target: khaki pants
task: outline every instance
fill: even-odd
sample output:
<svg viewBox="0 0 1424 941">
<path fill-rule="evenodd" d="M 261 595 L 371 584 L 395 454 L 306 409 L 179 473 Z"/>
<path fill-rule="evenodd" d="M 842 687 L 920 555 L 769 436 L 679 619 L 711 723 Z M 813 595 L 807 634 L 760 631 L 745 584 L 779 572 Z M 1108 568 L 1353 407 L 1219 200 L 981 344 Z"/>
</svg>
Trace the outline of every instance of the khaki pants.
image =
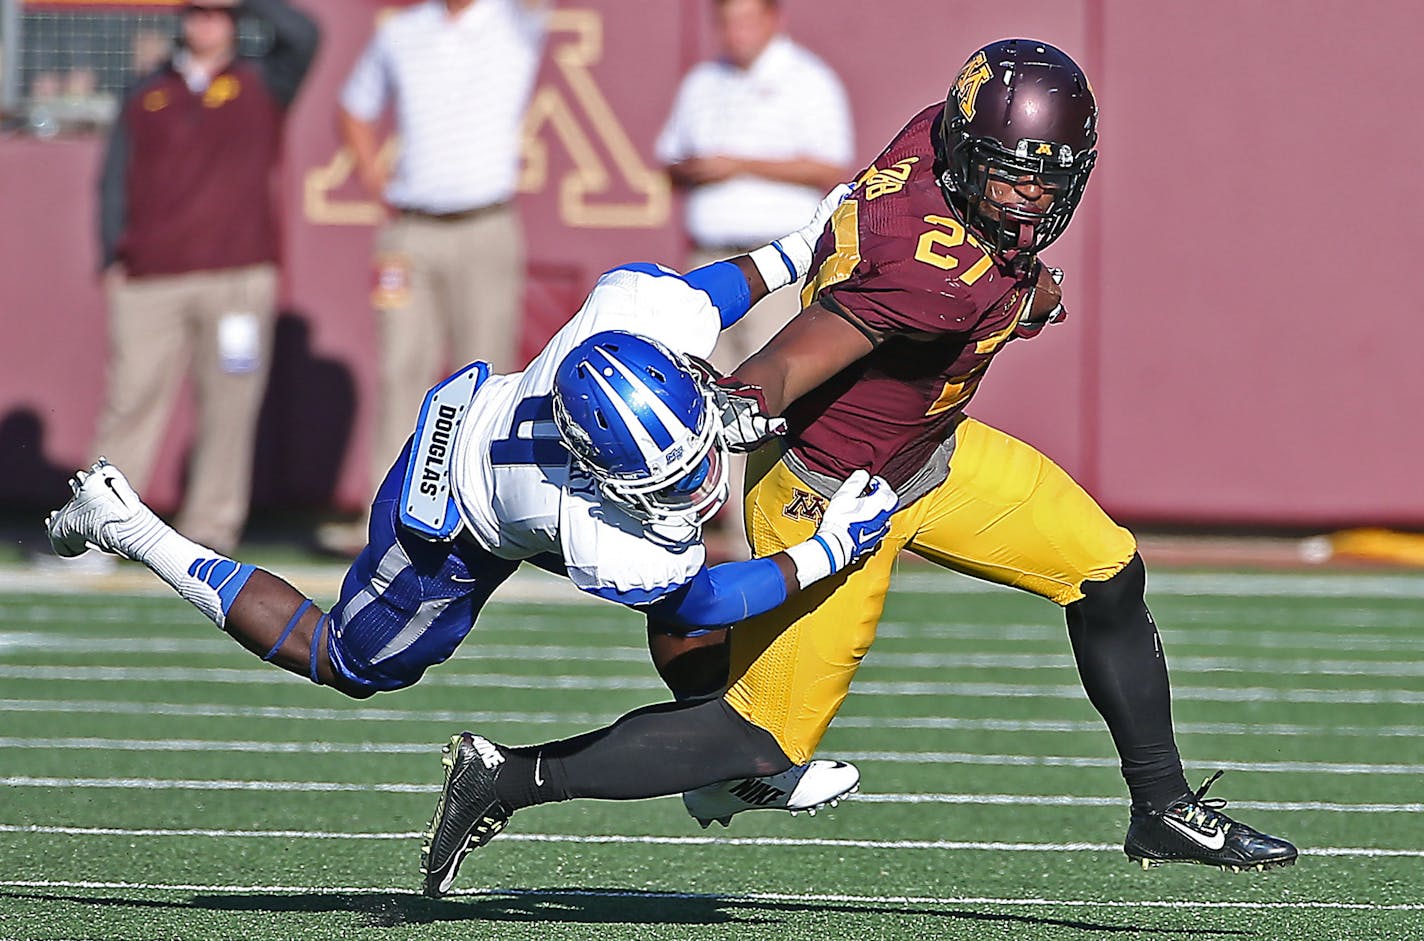
<svg viewBox="0 0 1424 941">
<path fill-rule="evenodd" d="M 272 264 L 235 269 L 129 279 L 115 278 L 108 282 L 110 353 L 107 388 L 94 451 L 122 468 L 139 489 L 148 484 L 182 379 L 190 373 L 198 400 L 198 416 L 186 491 L 175 527 L 193 540 L 227 554 L 235 549 L 248 514 L 256 427 L 270 366 L 277 274 Z"/>
<path fill-rule="evenodd" d="M 736 324 L 721 334 L 711 358 L 713 365 L 722 373 L 729 373 L 762 347 L 791 319 L 800 311 L 800 285 L 796 284 L 777 290 L 761 300 Z M 720 529 L 730 544 L 724 549 L 729 556 L 747 558 L 747 542 L 740 508 L 742 503 L 746 460 L 741 456 L 733 456 L 729 464 L 730 498 L 713 522 L 714 529 Z M 697 248 L 690 253 L 687 268 L 691 270 L 740 253 L 737 249 L 714 250 Z"/>
<path fill-rule="evenodd" d="M 524 257 L 521 227 L 513 207 L 504 204 L 454 221 L 404 214 L 391 219 L 379 232 L 376 251 L 377 286 L 373 300 L 379 322 L 381 397 L 377 409 L 371 480 L 379 484 L 412 432 L 425 394 L 436 380 L 476 359 L 489 362 L 494 373 L 510 373 L 523 365 L 518 359 L 524 280 Z"/>
</svg>

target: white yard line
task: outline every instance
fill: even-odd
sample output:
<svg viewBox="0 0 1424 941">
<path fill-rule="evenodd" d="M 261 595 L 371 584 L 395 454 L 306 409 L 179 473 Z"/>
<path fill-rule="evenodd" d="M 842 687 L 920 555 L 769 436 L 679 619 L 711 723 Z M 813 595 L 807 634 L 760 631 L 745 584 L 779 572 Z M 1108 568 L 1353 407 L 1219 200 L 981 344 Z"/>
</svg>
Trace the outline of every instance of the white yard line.
<svg viewBox="0 0 1424 941">
<path fill-rule="evenodd" d="M 307 679 L 269 668 L 189 667 L 131 667 L 31 665 L 0 665 L 0 679 L 37 681 L 92 682 L 199 683 L 270 685 L 286 683 L 307 684 Z M 1279 689 L 1252 686 L 1232 687 L 1181 686 L 1173 686 L 1173 697 L 1178 701 L 1316 703 L 1335 705 L 1358 704 L 1424 705 L 1424 690 L 1398 689 Z M 497 673 L 467 674 L 447 671 L 429 675 L 421 681 L 426 686 L 502 689 L 613 691 L 666 690 L 660 680 L 649 676 L 535 676 Z M 1080 700 L 1085 694 L 1077 684 L 1015 684 L 894 681 L 861 681 L 852 688 L 856 696 L 944 696 L 1065 699 Z"/>
<path fill-rule="evenodd" d="M 1148 577 L 1147 595 L 1232 597 L 1298 597 L 1321 598 L 1424 599 L 1424 576 L 1409 574 L 1349 575 L 1323 572 L 1319 574 L 1151 572 Z M 943 595 L 982 593 L 1005 590 L 992 584 L 945 571 L 926 570 L 906 571 L 902 569 L 893 578 L 891 592 Z"/>
<path fill-rule="evenodd" d="M 1085 733 L 1100 734 L 1106 729 L 1101 719 L 1081 720 L 1016 720 L 987 718 L 979 719 L 933 716 L 888 717 L 838 716 L 834 721 L 834 728 L 960 730 L 1014 732 Z M 1384 738 L 1395 737 L 1424 737 L 1424 725 L 1366 726 L 1265 723 L 1258 724 L 1244 723 L 1177 722 L 1173 725 L 1178 734 L 1240 736 L 1323 737 L 1327 736 Z M 0 712 L 4 711 L 4 701 L 0 700 Z"/>
<path fill-rule="evenodd" d="M 527 898 L 622 898 L 632 900 L 702 900 L 722 902 L 749 902 L 924 905 L 1105 909 L 1155 909 L 1160 908 L 1213 910 L 1230 909 L 1384 911 L 1424 911 L 1424 903 L 1389 904 L 1324 901 L 1226 901 L 1211 899 L 1112 900 L 950 896 L 888 896 L 840 894 L 738 893 L 719 894 L 585 889 L 455 889 L 449 894 L 457 897 Z M 0 880 L 0 887 L 36 889 L 70 889 L 230 894 L 419 895 L 417 890 L 404 886 L 352 886 L 192 884 L 73 880 Z"/>
<path fill-rule="evenodd" d="M 1424 677 L 1424 660 L 1394 659 L 1387 661 L 1339 660 L 1334 659 L 1168 656 L 1168 663 L 1173 675 L 1201 673 L 1267 673 L 1275 675 L 1325 675 L 1399 677 Z M 1071 654 L 975 653 L 881 653 L 872 649 L 865 661 L 868 667 L 912 669 L 998 668 L 1020 670 L 1074 670 L 1075 665 Z M 1336 653 L 1342 652 L 1337 642 Z"/>
<path fill-rule="evenodd" d="M 175 640 L 205 637 L 219 639 L 229 647 L 233 646 L 196 610 L 185 605 L 169 609 L 156 609 L 149 603 L 134 604 L 135 599 L 121 596 L 100 607 L 84 604 L 86 597 L 82 595 L 44 604 L 20 603 L 0 598 L 0 623 L 11 626 L 60 624 L 67 636 L 91 636 L 113 639 L 115 635 L 71 630 L 77 624 L 130 624 L 138 620 L 146 625 L 163 624 L 186 629 L 168 636 Z M 568 606 L 558 605 L 546 615 L 512 612 L 509 606 L 493 600 L 481 613 L 478 627 L 523 632 L 568 632 Z M 579 635 L 605 635 L 640 636 L 643 619 L 624 607 L 608 607 L 601 611 L 577 610 Z M 154 632 L 145 630 L 145 636 L 153 636 Z"/>
<path fill-rule="evenodd" d="M 102 714 L 240 719 L 261 718 L 347 722 L 443 722 L 469 724 L 506 723 L 534 725 L 605 725 L 618 717 L 618 712 L 551 712 L 390 709 L 367 707 L 310 707 L 250 706 L 97 700 L 46 700 L 0 699 L 0 713 Z M 962 730 L 1037 733 L 1085 733 L 1099 735 L 1105 730 L 1101 720 L 1040 720 L 978 719 L 937 716 L 886 717 L 837 716 L 834 728 Z M 1177 733 L 1230 736 L 1424 738 L 1424 725 L 1373 726 L 1178 722 L 1175 727 Z"/>
<path fill-rule="evenodd" d="M 380 722 L 397 721 L 467 723 L 519 722 L 533 724 L 556 724 L 603 725 L 617 718 L 618 712 L 594 713 L 502 712 L 459 710 L 440 711 L 426 710 L 400 710 L 353 706 L 344 708 L 324 707 L 250 706 L 96 700 L 36 700 L 4 699 L 0 702 L 0 713 L 13 712 L 98 714 L 215 718 L 261 718 L 330 721 Z"/>
<path fill-rule="evenodd" d="M 1019 806 L 1123 807 L 1127 800 L 1122 796 L 1112 797 L 1065 795 L 973 794 L 939 793 L 870 793 L 858 792 L 845 800 L 856 803 L 920 805 Z M 1231 800 L 1231 808 L 1285 812 L 1316 812 L 1372 814 L 1414 814 L 1424 812 L 1424 803 L 1381 804 L 1377 803 L 1356 804 L 1329 802 L 1294 802 Z"/>
<path fill-rule="evenodd" d="M 1336 654 L 1347 652 L 1395 652 L 1416 653 L 1424 651 L 1424 638 L 1415 634 L 1397 635 L 1360 633 L 1347 626 L 1324 631 L 1298 630 L 1276 631 L 1183 628 L 1167 624 L 1160 627 L 1170 661 L 1175 662 L 1172 650 L 1218 647 L 1276 650 L 1324 650 Z M 931 640 L 981 640 L 1063 644 L 1066 640 L 1063 626 L 1054 623 L 997 625 L 884 621 L 877 630 L 877 638 L 922 641 Z M 1424 622 L 1424 610 L 1418 618 Z"/>
<path fill-rule="evenodd" d="M 122 562 L 117 572 L 107 575 L 78 575 L 62 572 L 39 571 L 32 568 L 0 567 L 0 594 L 21 594 L 85 596 L 108 598 L 135 597 L 175 597 L 171 589 L 141 565 Z M 500 604 L 523 603 L 555 604 L 588 608 L 611 604 L 575 589 L 564 579 L 526 566 L 500 586 L 498 600 Z M 269 569 L 317 599 L 334 598 L 339 592 L 346 568 L 339 565 L 309 565 L 297 564 Z"/>
<path fill-rule="evenodd" d="M 248 791 L 294 793 L 315 792 L 320 793 L 363 792 L 388 793 L 437 793 L 441 786 L 434 784 L 383 783 L 362 784 L 341 782 L 271 781 L 218 779 L 91 778 L 74 778 L 27 776 L 0 777 L 0 786 L 16 787 L 139 790 Z"/>
<path fill-rule="evenodd" d="M 1408 630 L 1398 634 L 1361 632 L 1360 625 L 1342 616 L 1339 624 L 1317 628 L 1291 625 L 1291 630 L 1268 631 L 1253 623 L 1238 629 L 1182 627 L 1179 622 L 1160 625 L 1169 649 L 1222 646 L 1341 652 L 1424 652 L 1424 639 L 1415 632 L 1424 615 L 1411 613 L 1397 625 Z M 146 630 L 143 637 L 161 645 L 180 644 L 234 648 L 230 641 L 219 637 L 199 613 L 184 608 L 174 611 L 153 611 L 146 607 L 124 606 L 125 598 L 95 611 L 75 611 L 73 600 L 42 606 L 8 604 L 0 597 L 0 623 L 12 628 L 38 624 L 45 631 L 20 631 L 30 637 L 93 638 L 95 643 L 120 646 L 128 639 L 70 629 L 76 621 L 125 624 L 140 620 L 146 625 L 163 624 L 187 628 L 169 636 Z M 980 640 L 1033 642 L 1060 646 L 1067 641 L 1062 625 L 1051 616 L 1041 623 L 994 624 L 938 621 L 933 623 L 886 620 L 880 623 L 876 636 L 887 639 L 909 639 L 922 642 Z M 528 634 L 553 633 L 568 638 L 567 610 L 558 605 L 548 615 L 508 614 L 495 602 L 483 611 L 474 636 L 478 640 L 494 632 Z M 641 621 L 625 610 L 606 610 L 598 612 L 580 611 L 578 637 L 608 637 L 610 642 L 640 636 Z M 46 626 L 64 624 L 61 635 Z M 598 642 L 588 646 L 607 649 Z M 1365 619 L 1371 612 L 1356 612 Z"/>
<path fill-rule="evenodd" d="M 995 794 L 973 793 L 870 793 L 858 791 L 843 800 L 857 804 L 915 805 L 1061 807 L 1105 807 L 1119 809 L 1126 806 L 1126 796 L 1093 796 L 1066 794 Z M 1321 813 L 1344 813 L 1370 815 L 1424 813 L 1424 803 L 1354 803 L 1307 801 L 1267 801 L 1231 800 L 1232 808 L 1278 812 Z M 432 785 L 401 785 L 416 793 L 434 793 L 437 789 Z M 26 832 L 34 826 L 0 826 L 0 832 Z M 101 828 L 78 828 L 74 832 L 110 832 Z M 44 832 L 70 832 L 71 828 L 61 827 Z"/>
<path fill-rule="evenodd" d="M 863 840 L 839 838 L 807 838 L 696 836 L 545 834 L 506 832 L 498 838 L 503 842 L 519 842 L 588 845 L 637 845 L 719 847 L 770 847 L 1007 852 L 1123 852 L 1119 843 L 1066 842 L 1052 843 L 991 841 L 907 840 Z M 0 832 L 88 836 L 153 837 L 195 837 L 253 839 L 412 840 L 420 837 L 420 831 L 381 833 L 350 833 L 338 831 L 157 829 L 92 828 L 29 826 L 20 827 L 0 826 Z M 1319 847 L 1302 850 L 1302 855 L 1372 858 L 1424 858 L 1424 850 L 1359 847 Z"/>
<path fill-rule="evenodd" d="M 57 750 L 74 748 L 92 751 L 105 751 L 279 754 L 432 754 L 436 746 L 430 742 L 336 742 L 323 740 L 289 741 L 163 739 L 132 739 L 83 737 L 35 738 L 0 737 L 0 750 Z M 1118 759 L 1105 757 L 1020 755 L 930 751 L 861 751 L 836 749 L 835 757 L 852 761 L 873 761 L 906 764 L 955 764 L 1016 767 L 1118 768 Z M 1345 775 L 1415 775 L 1424 773 L 1424 764 L 1343 763 L 1291 761 L 1264 761 L 1238 762 L 1201 759 L 1193 763 L 1198 766 L 1237 771 L 1309 773 Z"/>
<path fill-rule="evenodd" d="M 836 757 L 850 761 L 877 761 L 908 764 L 954 764 L 1033 767 L 1086 767 L 1119 768 L 1118 758 L 1097 757 L 1021 755 L 918 751 L 866 751 L 836 750 Z M 1304 773 L 1344 775 L 1424 775 L 1424 764 L 1387 764 L 1290 761 L 1255 761 L 1249 762 L 1201 759 L 1193 759 L 1193 767 L 1238 771 Z"/>
<path fill-rule="evenodd" d="M 1345 574 L 1326 571 L 1306 573 L 1212 573 L 1152 571 L 1148 578 L 1148 594 L 1193 597 L 1280 597 L 1424 599 L 1424 576 L 1413 574 Z M 15 567 L 0 568 L 0 593 L 132 596 L 167 595 L 171 590 L 139 565 L 122 564 L 117 575 L 88 576 Z M 499 588 L 500 601 L 529 602 L 594 606 L 606 603 L 573 589 L 565 580 L 525 566 Z M 946 570 L 917 565 L 899 567 L 893 578 L 891 592 L 959 595 L 1004 592 L 1011 590 Z M 290 582 L 321 594 L 334 594 L 345 571 L 342 565 L 281 565 L 275 570 Z"/>
<path fill-rule="evenodd" d="M 70 738 L 4 738 L 0 738 L 0 749 L 56 750 L 70 748 L 113 751 L 278 754 L 433 754 L 437 744 L 429 742 L 377 743 L 366 742 L 221 740 Z M 1118 758 L 1087 756 L 1052 756 L 933 751 L 863 751 L 835 749 L 834 755 L 842 760 L 930 765 L 971 765 L 1005 767 L 1119 768 Z M 1297 761 L 1239 761 L 1196 759 L 1193 767 L 1238 771 L 1340 775 L 1424 775 L 1424 764 L 1384 763 L 1348 763 Z M 0 778 L 0 782 L 22 780 L 22 777 Z"/>
<path fill-rule="evenodd" d="M 0 655 L 13 651 L 63 652 L 142 655 L 243 654 L 243 650 L 232 640 L 201 635 L 190 638 L 146 636 L 132 639 L 27 631 L 0 631 Z M 583 662 L 591 658 L 620 662 L 651 663 L 647 645 L 634 646 L 594 643 L 579 646 L 531 644 L 518 645 L 480 643 L 476 634 L 461 650 L 461 661 L 466 664 L 488 661 L 560 661 Z"/>
<path fill-rule="evenodd" d="M 434 754 L 435 745 L 427 742 L 387 743 L 172 740 L 142 740 L 86 738 L 0 738 L 0 749 L 43 749 L 81 748 L 114 751 L 277 754 Z M 18 787 L 47 787 L 220 790 L 323 791 L 359 790 L 366 786 L 335 782 L 257 781 L 222 779 L 82 778 L 14 775 L 0 778 L 0 784 Z M 842 760 L 920 765 L 958 765 L 1002 767 L 1118 768 L 1117 758 L 1089 756 L 1054 756 L 933 751 L 871 751 L 834 749 L 833 754 Z M 1407 763 L 1351 763 L 1308 761 L 1240 761 L 1201 759 L 1193 761 L 1193 767 L 1259 773 L 1297 773 L 1348 776 L 1416 776 L 1424 773 L 1424 765 Z M 372 790 L 422 791 L 428 786 L 409 784 L 372 784 Z"/>
<path fill-rule="evenodd" d="M 1213 673 L 1250 673 L 1395 677 L 1424 677 L 1424 659 L 1360 660 L 1178 656 L 1169 658 L 1174 674 Z M 238 647 L 230 641 L 207 638 L 101 638 L 38 632 L 0 631 L 0 655 L 13 651 L 68 652 L 131 655 L 178 655 L 238 653 Z M 870 667 L 906 669 L 957 669 L 1074 670 L 1071 654 L 995 653 L 883 653 L 872 651 L 866 661 Z M 592 656 L 600 660 L 633 663 L 650 662 L 646 646 L 604 645 L 535 645 L 485 644 L 475 641 L 462 650 L 460 665 L 485 662 L 583 662 Z"/>
</svg>

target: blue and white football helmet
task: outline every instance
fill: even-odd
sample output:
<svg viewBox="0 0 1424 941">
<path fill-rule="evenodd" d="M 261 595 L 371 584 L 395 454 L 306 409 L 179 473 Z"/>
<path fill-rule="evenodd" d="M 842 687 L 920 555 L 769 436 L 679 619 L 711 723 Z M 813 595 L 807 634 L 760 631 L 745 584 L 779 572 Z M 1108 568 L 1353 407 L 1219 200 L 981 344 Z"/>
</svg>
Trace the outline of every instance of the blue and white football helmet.
<svg viewBox="0 0 1424 941">
<path fill-rule="evenodd" d="M 553 402 L 554 418 L 563 442 L 579 466 L 594 478 L 606 496 L 646 523 L 698 527 L 724 506 L 729 494 L 726 457 L 720 438 L 720 425 L 710 393 L 700 386 L 685 358 L 652 340 L 624 331 L 604 331 L 586 338 L 563 359 L 555 375 Z"/>
</svg>

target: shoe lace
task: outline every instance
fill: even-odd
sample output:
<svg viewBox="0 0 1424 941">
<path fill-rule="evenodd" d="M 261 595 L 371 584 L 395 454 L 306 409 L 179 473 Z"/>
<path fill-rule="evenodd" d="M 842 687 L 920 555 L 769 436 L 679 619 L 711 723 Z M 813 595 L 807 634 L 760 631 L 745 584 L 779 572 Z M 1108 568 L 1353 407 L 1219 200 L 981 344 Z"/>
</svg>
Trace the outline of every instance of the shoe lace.
<svg viewBox="0 0 1424 941">
<path fill-rule="evenodd" d="M 1187 805 L 1185 816 L 1186 822 L 1200 827 L 1225 827 L 1233 821 L 1221 811 L 1227 806 L 1227 800 L 1220 798 L 1209 798 L 1205 796 L 1213 783 L 1223 776 L 1224 771 L 1218 770 L 1210 777 L 1193 793 L 1192 800 Z"/>
</svg>

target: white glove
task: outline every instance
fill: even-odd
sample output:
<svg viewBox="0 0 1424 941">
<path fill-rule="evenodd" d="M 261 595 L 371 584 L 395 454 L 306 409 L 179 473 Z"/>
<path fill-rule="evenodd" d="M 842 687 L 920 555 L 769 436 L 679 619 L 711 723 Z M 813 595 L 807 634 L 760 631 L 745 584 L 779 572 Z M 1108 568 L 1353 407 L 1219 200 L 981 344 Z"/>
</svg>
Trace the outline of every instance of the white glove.
<svg viewBox="0 0 1424 941">
<path fill-rule="evenodd" d="M 770 415 L 767 409 L 762 389 L 757 386 L 743 383 L 733 375 L 715 380 L 709 387 L 719 414 L 722 441 L 731 453 L 750 453 L 768 441 L 785 433 L 787 425 L 784 418 Z"/>
<path fill-rule="evenodd" d="M 808 274 L 817 241 L 834 211 L 854 190 L 851 184 L 840 183 L 822 199 L 810 221 L 800 229 L 748 254 L 765 281 L 769 292 L 799 281 Z"/>
<path fill-rule="evenodd" d="M 823 578 L 840 571 L 876 549 L 889 532 L 891 516 L 898 506 L 898 496 L 883 478 L 869 475 L 866 470 L 857 470 L 850 475 L 827 504 L 816 532 L 811 539 L 788 548 L 785 553 L 796 563 L 798 583 L 802 589 Z"/>
</svg>

